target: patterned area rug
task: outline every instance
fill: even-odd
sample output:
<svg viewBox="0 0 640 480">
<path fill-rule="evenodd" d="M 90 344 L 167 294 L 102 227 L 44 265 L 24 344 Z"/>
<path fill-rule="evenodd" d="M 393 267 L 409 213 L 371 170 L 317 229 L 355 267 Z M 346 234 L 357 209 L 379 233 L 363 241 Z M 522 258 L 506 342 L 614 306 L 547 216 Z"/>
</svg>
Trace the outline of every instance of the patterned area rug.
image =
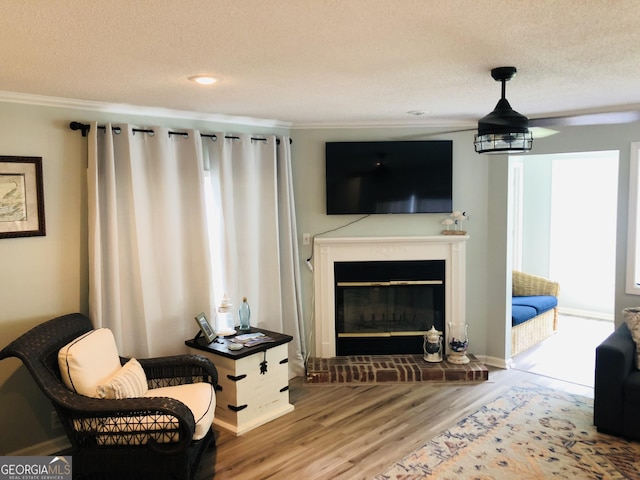
<svg viewBox="0 0 640 480">
<path fill-rule="evenodd" d="M 474 480 L 553 479 L 625 479 L 640 480 L 640 444 L 598 433 L 593 425 L 593 399 L 533 386 L 513 388 L 497 399 L 461 421 L 454 427 L 442 433 L 383 473 L 375 477 L 376 480 L 411 480 L 429 478 L 441 480 L 456 479 Z"/>
</svg>

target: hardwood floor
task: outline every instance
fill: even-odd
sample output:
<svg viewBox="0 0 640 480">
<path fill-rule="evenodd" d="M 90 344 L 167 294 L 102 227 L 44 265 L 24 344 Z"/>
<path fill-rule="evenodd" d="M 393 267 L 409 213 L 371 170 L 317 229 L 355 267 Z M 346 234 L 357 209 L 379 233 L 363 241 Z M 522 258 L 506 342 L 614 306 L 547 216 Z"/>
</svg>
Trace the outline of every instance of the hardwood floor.
<svg viewBox="0 0 640 480">
<path fill-rule="evenodd" d="M 363 386 L 306 385 L 299 377 L 290 383 L 290 398 L 295 407 L 293 412 L 238 437 L 216 429 L 217 448 L 204 456 L 196 480 L 319 479 L 370 479 L 422 445 L 431 438 L 497 397 L 513 385 L 532 383 L 592 397 L 592 388 L 522 371 L 490 369 L 489 381 L 477 384 L 402 384 Z"/>
<path fill-rule="evenodd" d="M 558 320 L 558 330 L 556 334 L 513 358 L 514 364 L 513 368 L 587 386 L 593 387 L 595 367 L 595 348 L 614 331 L 614 322 L 590 318 L 560 314 Z"/>
</svg>

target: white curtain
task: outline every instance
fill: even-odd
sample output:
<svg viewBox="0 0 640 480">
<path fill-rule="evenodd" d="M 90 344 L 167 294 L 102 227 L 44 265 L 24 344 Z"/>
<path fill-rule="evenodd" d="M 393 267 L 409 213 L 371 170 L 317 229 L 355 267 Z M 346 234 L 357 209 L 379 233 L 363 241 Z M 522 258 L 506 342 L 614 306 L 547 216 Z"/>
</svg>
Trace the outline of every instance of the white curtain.
<svg viewBox="0 0 640 480">
<path fill-rule="evenodd" d="M 95 327 L 108 327 L 114 332 L 121 354 L 142 357 L 184 353 L 184 340 L 193 337 L 197 327 L 193 319 L 200 311 L 213 312 L 210 251 L 207 239 L 202 146 L 200 133 L 189 130 L 186 135 L 172 135 L 166 128 L 153 128 L 153 133 L 135 132 L 130 125 L 119 125 L 119 135 L 108 123 L 103 131 L 93 122 L 90 127 L 88 165 L 88 200 L 90 273 L 89 309 Z"/>
<path fill-rule="evenodd" d="M 184 351 L 184 340 L 193 336 L 197 328 L 193 317 L 203 310 L 214 323 L 216 310 L 224 292 L 232 299 L 234 317 L 244 296 L 251 306 L 251 326 L 291 335 L 294 339 L 289 345 L 290 376 L 304 375 L 305 348 L 289 138 L 270 135 L 255 141 L 249 134 L 227 139 L 222 132 L 213 139 L 191 129 L 184 135 L 170 134 L 166 128 L 153 127 L 153 133 L 136 131 L 132 126 L 108 124 L 101 130 L 94 121 L 89 132 L 88 199 L 90 274 L 89 313 L 96 327 L 108 327 L 114 332 L 121 354 L 142 357 L 180 353 Z"/>
<path fill-rule="evenodd" d="M 296 230 L 292 183 L 290 143 L 289 138 L 270 135 L 256 139 L 247 134 L 227 139 L 223 133 L 218 133 L 215 140 L 206 139 L 203 144 L 208 166 L 212 208 L 210 212 L 212 247 L 217 279 L 216 283 L 217 303 L 226 292 L 237 310 L 243 297 L 247 297 L 251 310 L 251 326 L 288 334 L 295 338 L 289 345 L 290 376 L 304 375 L 305 337 L 304 333 Z"/>
</svg>

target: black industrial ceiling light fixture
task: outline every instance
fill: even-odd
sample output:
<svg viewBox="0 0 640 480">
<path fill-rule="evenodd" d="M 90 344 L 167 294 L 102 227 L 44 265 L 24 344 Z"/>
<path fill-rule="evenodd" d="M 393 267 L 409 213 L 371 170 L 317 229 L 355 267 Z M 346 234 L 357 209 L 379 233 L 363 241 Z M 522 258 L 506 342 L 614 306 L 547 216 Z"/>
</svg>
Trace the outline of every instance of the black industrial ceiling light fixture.
<svg viewBox="0 0 640 480">
<path fill-rule="evenodd" d="M 491 70 L 491 75 L 493 79 L 502 83 L 502 91 L 501 98 L 492 112 L 482 118 L 478 122 L 478 132 L 475 136 L 474 144 L 476 153 L 497 154 L 521 153 L 531 150 L 533 139 L 530 131 L 528 118 L 513 110 L 505 97 L 506 83 L 514 77 L 517 71 L 515 67 L 499 67 Z"/>
</svg>

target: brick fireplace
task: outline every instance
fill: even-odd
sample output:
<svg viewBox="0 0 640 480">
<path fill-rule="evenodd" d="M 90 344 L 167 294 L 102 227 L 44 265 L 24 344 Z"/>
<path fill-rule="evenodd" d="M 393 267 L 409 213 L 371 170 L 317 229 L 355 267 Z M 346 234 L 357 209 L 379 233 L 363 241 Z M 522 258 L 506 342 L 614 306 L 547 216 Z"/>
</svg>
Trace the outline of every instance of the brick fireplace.
<svg viewBox="0 0 640 480">
<path fill-rule="evenodd" d="M 341 309 L 343 300 L 337 286 L 336 271 L 340 272 L 344 265 L 373 264 L 377 266 L 388 262 L 389 266 L 397 265 L 420 264 L 420 271 L 425 262 L 441 265 L 443 277 L 439 282 L 444 291 L 439 300 L 429 300 L 424 304 L 414 306 L 421 315 L 428 308 L 433 312 L 425 314 L 424 324 L 411 328 L 415 340 L 407 342 L 409 353 L 416 353 L 415 339 L 421 344 L 419 332 L 432 324 L 441 329 L 450 323 L 463 325 L 465 321 L 465 244 L 467 236 L 436 236 L 316 238 L 314 244 L 315 270 L 315 357 L 330 358 L 342 355 L 337 351 L 344 350 L 337 330 L 343 330 L 343 322 L 336 328 L 336 300 Z M 372 308 L 366 310 L 366 320 L 395 317 L 406 319 L 405 306 L 396 311 L 372 314 Z M 401 287 L 417 288 L 416 284 L 434 283 L 431 278 L 412 279 L 400 273 Z M 366 352 L 367 345 L 359 346 L 358 354 L 403 353 L 398 351 L 386 352 L 380 350 L 381 343 L 370 342 L 372 351 Z M 348 343 L 362 334 L 348 334 Z M 357 289 L 353 289 L 356 293 L 350 294 L 358 298 L 364 297 Z M 384 282 L 395 286 L 393 279 Z M 361 279 L 356 282 L 346 283 L 351 286 L 357 284 Z M 384 280 L 372 278 L 373 283 Z M 393 296 L 406 296 L 404 292 Z M 406 329 L 402 323 L 400 330 Z"/>
</svg>

